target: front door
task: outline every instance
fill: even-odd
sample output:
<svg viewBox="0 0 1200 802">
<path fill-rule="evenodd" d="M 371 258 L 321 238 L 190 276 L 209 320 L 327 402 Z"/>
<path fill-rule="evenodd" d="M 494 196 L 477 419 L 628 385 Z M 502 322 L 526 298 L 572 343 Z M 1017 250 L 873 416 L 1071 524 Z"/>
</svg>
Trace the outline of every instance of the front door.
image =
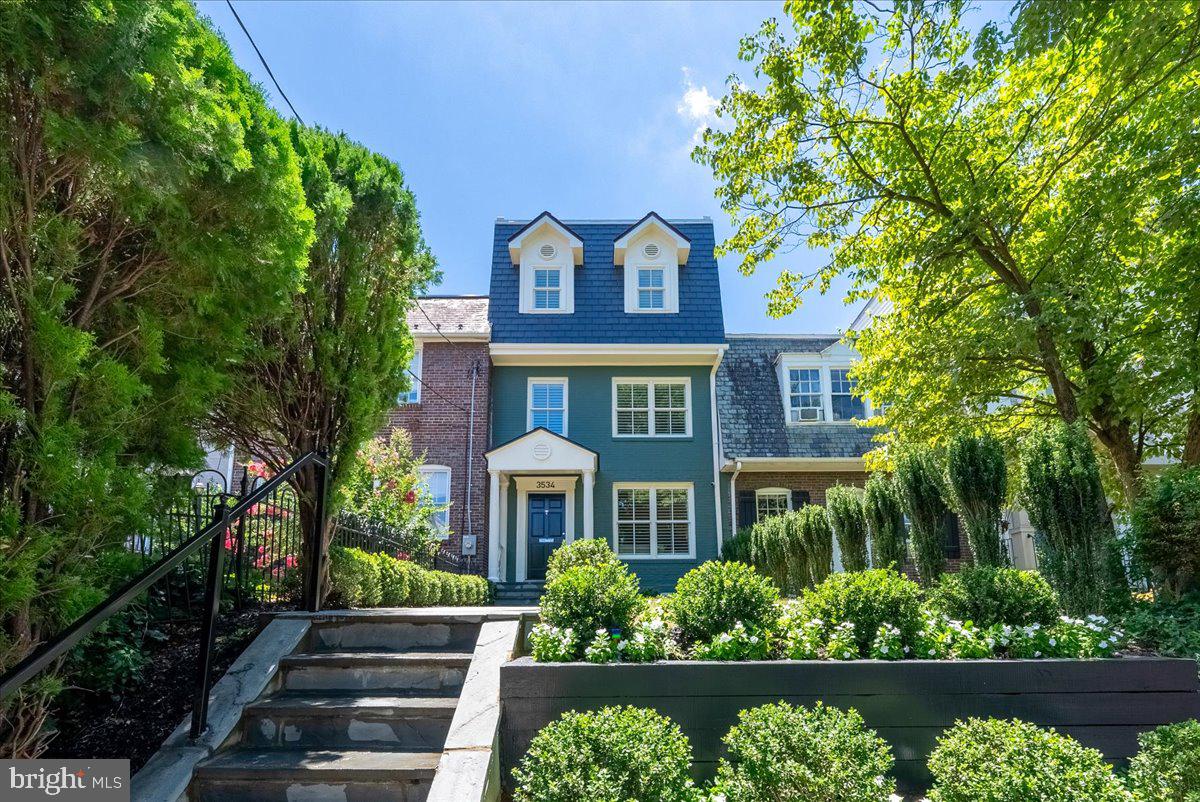
<svg viewBox="0 0 1200 802">
<path fill-rule="evenodd" d="M 528 499 L 529 519 L 528 523 L 527 578 L 531 580 L 544 580 L 548 558 L 551 552 L 563 543 L 565 536 L 565 494 L 529 494 Z"/>
</svg>

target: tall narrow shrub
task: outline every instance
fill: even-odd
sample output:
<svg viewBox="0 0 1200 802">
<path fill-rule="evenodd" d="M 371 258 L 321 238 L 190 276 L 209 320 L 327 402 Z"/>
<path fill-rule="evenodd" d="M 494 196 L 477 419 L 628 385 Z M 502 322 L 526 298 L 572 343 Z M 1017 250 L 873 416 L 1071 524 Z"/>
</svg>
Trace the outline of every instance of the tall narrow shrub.
<svg viewBox="0 0 1200 802">
<path fill-rule="evenodd" d="M 1111 519 L 1092 445 L 1082 426 L 1062 424 L 1035 436 L 1027 446 L 1022 458 L 1022 501 L 1034 526 L 1041 570 L 1058 592 L 1067 612 L 1073 615 L 1095 613 L 1106 608 L 1125 590 L 1125 580 Z"/>
<path fill-rule="evenodd" d="M 840 549 L 843 569 L 847 571 L 860 571 L 868 569 L 867 529 L 863 505 L 863 491 L 859 488 L 839 485 L 829 489 L 826 494 L 826 512 L 829 523 Z"/>
<path fill-rule="evenodd" d="M 964 522 L 968 541 L 976 564 L 988 567 L 1004 567 L 1008 559 L 1001 544 L 1001 508 L 1005 500 L 1007 485 L 1006 463 L 1003 447 L 999 440 L 989 434 L 977 435 L 962 433 L 952 439 L 948 448 L 946 472 L 948 501 Z"/>
<path fill-rule="evenodd" d="M 833 535 L 824 509 L 817 505 L 806 505 L 795 513 L 797 530 L 807 552 L 810 575 L 810 581 L 814 584 L 820 583 L 832 572 L 833 548 Z"/>
<path fill-rule="evenodd" d="M 927 587 L 933 585 L 945 571 L 944 527 L 948 509 L 943 499 L 938 466 L 931 450 L 919 448 L 903 452 L 897 460 L 895 476 L 903 511 L 910 521 L 913 556 L 921 583 Z"/>
<path fill-rule="evenodd" d="M 869 478 L 864 489 L 863 506 L 872 551 L 872 565 L 877 568 L 893 568 L 899 571 L 906 559 L 906 536 L 904 526 L 904 515 L 895 481 L 885 474 L 875 473 Z"/>
<path fill-rule="evenodd" d="M 1169 596 L 1179 598 L 1193 589 L 1200 589 L 1200 466 L 1170 468 L 1146 482 L 1133 508 L 1132 525 L 1135 558 L 1138 570 Z"/>
<path fill-rule="evenodd" d="M 798 594 L 804 589 L 813 585 L 812 557 L 809 546 L 805 539 L 799 511 L 792 511 L 782 517 L 783 533 L 786 542 L 788 574 L 791 585 L 787 588 L 790 593 Z"/>
</svg>

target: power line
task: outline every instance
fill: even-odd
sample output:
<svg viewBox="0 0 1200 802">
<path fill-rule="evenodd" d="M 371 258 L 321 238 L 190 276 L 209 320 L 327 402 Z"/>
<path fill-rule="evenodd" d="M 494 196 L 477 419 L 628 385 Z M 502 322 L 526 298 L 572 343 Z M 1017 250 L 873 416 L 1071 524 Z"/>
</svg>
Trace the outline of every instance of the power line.
<svg viewBox="0 0 1200 802">
<path fill-rule="evenodd" d="M 419 299 L 416 299 L 416 304 L 418 308 L 422 313 L 425 318 L 439 335 L 449 344 L 453 345 L 453 342 L 443 333 L 438 325 L 434 323 L 422 306 Z"/>
<path fill-rule="evenodd" d="M 273 73 L 268 63 L 233 5 L 232 0 L 226 0 L 227 5 L 233 14 L 237 22 L 251 44 L 259 59 L 280 95 L 288 105 L 297 121 L 304 125 L 304 122 L 280 85 Z"/>
<path fill-rule="evenodd" d="M 409 375 L 422 385 L 425 388 L 444 401 L 460 411 L 469 414 L 469 410 L 450 399 L 425 382 L 415 373 L 409 367 L 405 368 Z"/>
</svg>

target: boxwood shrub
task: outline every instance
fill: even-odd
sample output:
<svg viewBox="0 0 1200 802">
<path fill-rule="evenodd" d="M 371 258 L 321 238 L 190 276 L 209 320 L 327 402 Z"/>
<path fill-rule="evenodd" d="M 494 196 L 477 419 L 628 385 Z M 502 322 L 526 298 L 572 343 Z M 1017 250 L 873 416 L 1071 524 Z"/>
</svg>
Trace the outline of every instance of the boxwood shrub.
<svg viewBox="0 0 1200 802">
<path fill-rule="evenodd" d="M 1139 752 L 1131 761 L 1128 782 L 1138 802 L 1200 802 L 1200 721 L 1193 720 L 1183 723 L 1164 726 L 1139 736 Z"/>
<path fill-rule="evenodd" d="M 688 774 L 693 755 L 689 741 L 675 724 L 652 710 L 633 707 L 607 707 L 595 712 L 568 712 L 542 729 L 535 737 L 520 764 L 514 771 L 516 802 L 625 802 L 632 799 L 641 802 L 698 802 L 701 798 Z"/>
<path fill-rule="evenodd" d="M 918 585 L 895 571 L 888 569 L 874 569 L 861 572 L 832 574 L 817 586 L 806 591 L 801 598 L 799 619 L 805 621 L 822 621 L 827 636 L 831 635 L 837 626 L 847 622 L 853 624 L 860 657 L 868 656 L 872 642 L 881 626 L 889 624 L 897 628 L 904 643 L 911 643 L 922 624 L 921 591 Z"/>
<path fill-rule="evenodd" d="M 561 546 L 553 551 L 548 559 L 545 579 L 548 583 L 566 570 L 577 565 L 593 565 L 616 564 L 619 560 L 605 539 L 600 538 L 574 540 L 572 543 Z"/>
<path fill-rule="evenodd" d="M 391 557 L 385 554 L 371 554 L 357 549 L 334 546 L 330 551 L 330 598 L 333 603 L 351 607 L 400 606 L 409 607 L 431 606 L 486 605 L 491 594 L 487 579 L 472 575 L 460 575 L 426 569 L 412 562 Z"/>
<path fill-rule="evenodd" d="M 1058 596 L 1048 582 L 1038 572 L 994 567 L 972 567 L 953 574 L 944 575 L 938 586 L 930 591 L 930 602 L 934 608 L 953 619 L 973 621 L 976 625 L 985 628 L 996 624 L 1020 627 L 1036 624 L 1049 625 L 1058 619 L 1060 608 Z"/>
<path fill-rule="evenodd" d="M 823 800 L 842 802 L 887 802 L 894 791 L 894 781 L 886 777 L 894 762 L 888 745 L 873 731 L 866 728 L 860 715 L 854 710 L 844 711 L 818 704 L 811 710 L 781 702 L 739 712 L 737 723 L 724 738 L 729 756 L 720 760 L 714 790 L 731 802 L 765 802 Z"/>
<path fill-rule="evenodd" d="M 739 622 L 750 632 L 760 634 L 775 629 L 778 619 L 776 603 L 780 594 L 775 584 L 745 563 L 709 561 L 690 571 L 678 580 L 674 594 L 669 601 L 671 618 L 678 628 L 683 641 L 688 644 L 700 641 L 709 641 L 721 634 L 729 631 Z"/>
<path fill-rule="evenodd" d="M 546 584 L 540 603 L 541 620 L 560 629 L 573 629 L 585 648 L 598 629 L 627 631 L 644 602 L 639 592 L 639 581 L 623 562 L 597 564 L 584 563 L 565 569 Z"/>
<path fill-rule="evenodd" d="M 1098 751 L 1084 747 L 1072 738 L 1017 720 L 971 719 L 966 722 L 959 722 L 941 737 L 927 764 L 935 782 L 928 795 L 931 802 L 1076 802 L 1132 802 L 1132 797 Z"/>
</svg>

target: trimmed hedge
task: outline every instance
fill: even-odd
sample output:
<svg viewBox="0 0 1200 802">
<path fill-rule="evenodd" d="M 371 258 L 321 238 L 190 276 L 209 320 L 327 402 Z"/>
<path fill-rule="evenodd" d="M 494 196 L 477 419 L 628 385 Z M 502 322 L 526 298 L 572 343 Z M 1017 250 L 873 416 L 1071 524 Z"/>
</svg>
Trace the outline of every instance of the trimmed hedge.
<svg viewBox="0 0 1200 802">
<path fill-rule="evenodd" d="M 461 575 L 426 569 L 410 561 L 397 559 L 385 554 L 371 554 L 358 549 L 333 546 L 330 550 L 330 601 L 348 607 L 364 607 L 479 606 L 488 604 L 491 586 L 485 578 L 473 575 Z"/>
<path fill-rule="evenodd" d="M 1022 627 L 1034 624 L 1050 625 L 1058 620 L 1060 608 L 1058 596 L 1048 582 L 1037 572 L 1006 568 L 972 567 L 953 574 L 944 575 L 940 584 L 929 592 L 932 607 L 953 619 L 974 622 L 977 626 L 985 628 L 997 624 Z"/>
<path fill-rule="evenodd" d="M 1193 720 L 1177 724 L 1164 726 L 1139 736 L 1139 752 L 1131 761 L 1128 783 L 1138 802 L 1197 802 L 1200 798 L 1200 721 Z"/>
<path fill-rule="evenodd" d="M 775 628 L 778 618 L 776 604 L 779 594 L 778 589 L 770 579 L 761 575 L 752 567 L 743 563 L 710 561 L 690 571 L 678 580 L 674 594 L 668 602 L 672 620 L 679 627 L 684 644 L 710 640 L 733 629 L 739 622 L 752 634 L 760 635 Z"/>
</svg>

